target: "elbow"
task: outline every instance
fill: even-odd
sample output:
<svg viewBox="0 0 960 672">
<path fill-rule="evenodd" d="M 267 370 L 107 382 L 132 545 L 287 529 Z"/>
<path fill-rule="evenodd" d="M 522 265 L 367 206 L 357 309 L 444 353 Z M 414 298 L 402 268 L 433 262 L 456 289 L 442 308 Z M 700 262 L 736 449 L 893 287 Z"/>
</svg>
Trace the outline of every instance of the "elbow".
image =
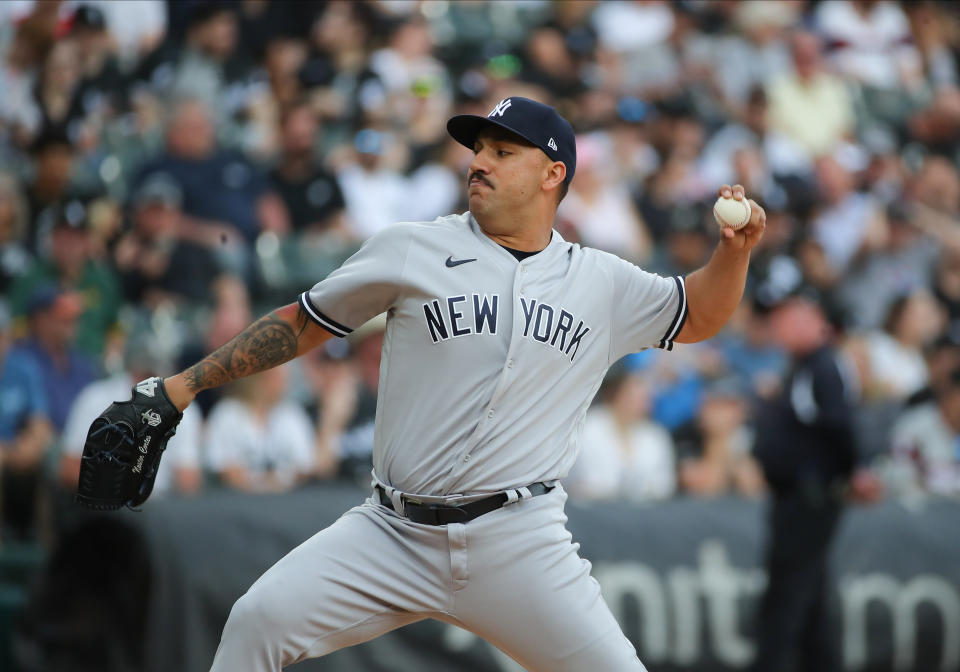
<svg viewBox="0 0 960 672">
<path fill-rule="evenodd" d="M 688 314 L 682 328 L 677 336 L 674 340 L 678 343 L 683 343 L 687 344 L 701 342 L 713 337 L 719 332 L 724 323 L 716 324 L 704 323 L 695 319 L 693 314 Z"/>
</svg>

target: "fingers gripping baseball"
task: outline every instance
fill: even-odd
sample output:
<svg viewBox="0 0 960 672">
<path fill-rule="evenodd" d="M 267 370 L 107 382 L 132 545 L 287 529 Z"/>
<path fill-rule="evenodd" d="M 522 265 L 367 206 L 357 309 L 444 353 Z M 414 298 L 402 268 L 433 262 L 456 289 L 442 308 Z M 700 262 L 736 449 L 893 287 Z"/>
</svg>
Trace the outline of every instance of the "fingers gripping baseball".
<svg viewBox="0 0 960 672">
<path fill-rule="evenodd" d="M 721 226 L 721 242 L 734 248 L 748 251 L 754 247 L 762 237 L 766 227 L 766 215 L 764 209 L 753 200 L 746 197 L 745 190 L 742 185 L 722 185 L 718 190 L 718 196 L 722 198 L 731 198 L 735 200 L 746 200 L 750 207 L 750 218 L 747 224 L 741 228 L 736 230 L 727 226 Z"/>
</svg>

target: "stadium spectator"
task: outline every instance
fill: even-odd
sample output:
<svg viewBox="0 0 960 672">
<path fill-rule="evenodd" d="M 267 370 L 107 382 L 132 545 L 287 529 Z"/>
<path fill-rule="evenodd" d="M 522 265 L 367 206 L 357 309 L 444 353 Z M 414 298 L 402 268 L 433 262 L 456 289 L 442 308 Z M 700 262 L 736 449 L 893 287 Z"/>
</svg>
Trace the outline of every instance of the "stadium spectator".
<svg viewBox="0 0 960 672">
<path fill-rule="evenodd" d="M 429 91 L 442 112 L 449 97 L 449 86 L 446 68 L 434 55 L 434 45 L 428 21 L 420 15 L 414 14 L 400 22 L 394 28 L 386 46 L 371 53 L 369 61 L 371 70 L 378 78 L 393 101 L 391 107 L 409 104 L 408 97 L 416 94 L 417 90 Z"/>
<path fill-rule="evenodd" d="M 348 235 L 344 218 L 344 197 L 336 177 L 324 168 L 315 151 L 315 146 L 319 138 L 319 127 L 315 113 L 306 102 L 296 102 L 282 112 L 280 119 L 280 156 L 276 166 L 270 171 L 269 175 L 273 188 L 283 201 L 287 211 L 291 227 L 294 232 L 315 234 L 330 233 L 341 236 Z"/>
<path fill-rule="evenodd" d="M 164 360 L 163 349 L 151 338 L 136 335 L 127 339 L 124 347 L 123 370 L 117 374 L 92 382 L 81 390 L 72 406 L 60 439 L 61 451 L 59 478 L 61 487 L 70 493 L 76 489 L 80 471 L 81 457 L 88 430 L 93 420 L 112 402 L 129 398 L 132 388 L 137 382 L 156 375 L 168 375 L 172 370 L 171 364 Z M 202 416 L 198 408 L 188 408 L 165 450 L 154 484 L 152 496 L 176 492 L 188 494 L 197 492 L 202 485 L 201 448 Z"/>
<path fill-rule="evenodd" d="M 397 144 L 397 139 L 392 133 L 367 127 L 358 131 L 354 137 L 354 150 L 351 154 L 351 160 L 339 169 L 339 181 L 346 203 L 349 225 L 353 236 L 359 240 L 363 240 L 399 221 L 405 221 L 408 204 L 407 180 L 395 167 L 406 160 L 397 155 L 405 153 L 405 148 Z"/>
<path fill-rule="evenodd" d="M 909 195 L 918 203 L 944 216 L 953 217 L 960 215 L 960 176 L 955 165 L 945 157 L 932 155 L 925 157 L 909 185 Z M 928 214 L 928 210 L 922 209 L 916 215 Z M 917 217 L 919 225 L 925 223 L 923 217 Z"/>
<path fill-rule="evenodd" d="M 308 395 L 316 402 L 317 434 L 315 449 L 315 473 L 321 479 L 341 478 L 342 437 L 356 411 L 358 380 L 356 368 L 349 345 L 344 342 L 328 342 L 321 348 L 303 358 L 301 370 L 306 379 Z M 363 450 L 361 454 L 365 465 L 368 457 L 367 451 Z M 344 477 L 349 478 L 353 475 L 346 473 Z M 372 452 L 372 436 L 369 447 Z"/>
<path fill-rule="evenodd" d="M 221 274 L 213 281 L 209 312 L 201 323 L 202 332 L 187 339 L 180 347 L 177 368 L 182 368 L 183 361 L 196 361 L 225 344 L 253 320 L 253 312 L 249 291 L 242 278 L 228 274 Z M 197 396 L 197 405 L 207 417 L 212 407 L 223 394 L 221 389 L 205 391 Z"/>
<path fill-rule="evenodd" d="M 761 89 L 766 82 L 790 70 L 791 63 L 789 51 L 784 32 L 797 23 L 800 5 L 792 3 L 773 3 L 762 0 L 747 0 L 736 4 L 732 18 L 736 29 L 719 37 L 716 49 L 715 75 L 722 91 L 723 101 L 735 112 L 750 104 L 756 90 Z"/>
<path fill-rule="evenodd" d="M 677 206 L 669 210 L 668 228 L 664 232 L 663 238 L 656 251 L 657 253 L 646 267 L 663 275 L 674 275 L 690 273 L 708 259 L 712 248 L 712 242 L 705 225 L 706 209 L 696 205 Z"/>
<path fill-rule="evenodd" d="M 219 272 L 220 263 L 215 251 L 222 246 L 206 237 L 199 240 L 194 236 L 181 234 L 190 225 L 182 213 L 183 193 L 178 183 L 169 175 L 158 171 L 147 176 L 133 196 L 131 206 L 131 228 L 121 236 L 114 248 L 114 263 L 121 277 L 124 294 L 127 301 L 154 309 L 167 301 L 199 305 L 209 301 L 212 291 L 212 284 Z"/>
<path fill-rule="evenodd" d="M 771 127 L 783 133 L 803 148 L 812 159 L 831 153 L 841 141 L 849 137 L 853 130 L 854 116 L 853 107 L 843 81 L 824 70 L 821 58 L 821 41 L 815 34 L 797 31 L 791 38 L 790 42 L 794 71 L 772 80 L 768 87 Z"/>
<path fill-rule="evenodd" d="M 187 98 L 204 102 L 219 125 L 230 122 L 232 114 L 237 111 L 237 106 L 246 102 L 244 87 L 250 67 L 243 50 L 238 48 L 239 25 L 236 11 L 227 3 L 215 2 L 193 3 L 185 8 L 188 15 L 183 43 L 168 41 L 143 64 L 144 74 L 152 83 L 173 98 Z"/>
<path fill-rule="evenodd" d="M 173 177 L 183 192 L 183 213 L 190 218 L 189 226 L 183 227 L 183 235 L 197 243 L 211 245 L 220 244 L 241 258 L 234 260 L 238 270 L 249 271 L 248 247 L 262 231 L 284 232 L 287 228 L 285 213 L 277 197 L 269 191 L 267 182 L 255 167 L 239 153 L 219 148 L 209 106 L 197 99 L 186 99 L 179 102 L 173 107 L 166 135 L 166 153 L 141 167 L 135 189 L 153 173 L 162 172 Z"/>
<path fill-rule="evenodd" d="M 570 227 L 574 240 L 578 240 L 584 245 L 608 251 L 637 262 L 645 260 L 651 253 L 651 239 L 644 223 L 636 209 L 626 185 L 618 181 L 606 159 L 610 152 L 610 139 L 604 134 L 597 133 L 587 136 L 579 136 L 577 140 L 577 179 L 571 186 L 558 211 L 558 217 Z"/>
<path fill-rule="evenodd" d="M 116 326 L 122 299 L 118 276 L 114 268 L 93 256 L 94 249 L 91 231 L 90 210 L 77 201 L 70 201 L 56 217 L 49 235 L 48 254 L 38 258 L 28 270 L 13 283 L 10 289 L 11 308 L 18 317 L 27 314 L 32 295 L 39 288 L 54 286 L 73 291 L 82 302 L 81 311 L 77 321 L 73 344 L 92 358 L 99 358 L 104 350 L 110 330 Z"/>
<path fill-rule="evenodd" d="M 327 4 L 314 23 L 311 33 L 311 55 L 300 73 L 301 82 L 310 90 L 309 96 L 322 121 L 332 132 L 347 133 L 354 131 L 356 122 L 366 113 L 384 109 L 386 102 L 386 93 L 382 83 L 369 67 L 368 49 L 376 18 L 371 5 L 363 3 L 334 3 Z"/>
<path fill-rule="evenodd" d="M 855 82 L 868 88 L 903 93 L 916 88 L 920 83 L 922 72 L 920 56 L 915 46 L 906 14 L 898 3 L 888 1 L 854 0 L 838 0 L 820 4 L 814 12 L 814 20 L 817 30 L 823 35 L 831 62 L 835 64 L 837 72 L 849 81 Z"/>
<path fill-rule="evenodd" d="M 924 355 L 929 375 L 928 385 L 912 395 L 907 399 L 906 409 L 934 400 L 939 389 L 948 383 L 950 377 L 955 370 L 960 369 L 960 346 L 952 330 L 948 329 L 925 348 Z"/>
<path fill-rule="evenodd" d="M 99 140 L 99 124 L 107 117 L 121 111 L 125 103 L 124 78 L 116 53 L 116 44 L 112 38 L 104 11 L 94 4 L 80 4 L 74 13 L 69 36 L 76 46 L 80 81 L 76 96 L 85 115 L 87 137 L 81 140 L 95 150 Z"/>
<path fill-rule="evenodd" d="M 960 328 L 960 252 L 944 250 L 938 263 L 935 268 L 935 274 L 933 282 L 933 290 L 938 300 L 947 312 L 948 333 L 957 333 Z"/>
<path fill-rule="evenodd" d="M 940 307 L 926 289 L 917 289 L 899 297 L 891 304 L 882 328 L 868 333 L 864 339 L 869 368 L 868 377 L 865 383 L 865 391 L 873 397 L 894 399 L 903 401 L 927 385 L 929 374 L 923 355 L 924 349 L 932 343 L 944 328 L 944 316 Z"/>
<path fill-rule="evenodd" d="M 955 90 L 958 83 L 958 71 L 954 56 L 951 52 L 951 45 L 955 37 L 953 30 L 956 25 L 956 17 L 937 2 L 908 3 L 904 8 L 910 23 L 910 31 L 912 39 L 919 53 L 923 68 L 923 75 L 927 84 L 936 91 L 944 91 Z"/>
<path fill-rule="evenodd" d="M 583 500 L 609 500 L 647 501 L 669 498 L 677 488 L 676 465 L 673 442 L 665 428 L 650 419 L 650 389 L 642 373 L 630 372 L 622 362 L 610 369 L 601 387 L 597 401 L 587 414 L 582 433 L 582 446 L 578 459 L 564 484 L 571 496 Z"/>
<path fill-rule="evenodd" d="M 732 375 L 710 382 L 706 387 L 697 417 L 674 430 L 673 435 L 678 461 L 678 489 L 690 495 L 710 497 L 732 493 L 751 497 L 760 494 L 765 487 L 757 464 L 751 455 L 753 433 L 748 425 L 748 412 L 751 398 L 749 388 Z"/>
<path fill-rule="evenodd" d="M 349 351 L 336 357 L 331 345 L 308 365 L 307 373 L 318 402 L 318 422 L 317 465 L 321 475 L 335 474 L 349 482 L 366 485 L 371 470 L 380 364 L 386 324 L 386 314 L 371 319 L 349 336 Z"/>
<path fill-rule="evenodd" d="M 769 320 L 762 306 L 756 301 L 744 301 L 736 311 L 723 335 L 718 335 L 714 344 L 723 360 L 725 369 L 732 376 L 731 380 L 739 381 L 745 388 L 744 397 L 768 398 L 775 393 L 786 370 L 787 361 L 783 350 L 774 340 Z"/>
<path fill-rule="evenodd" d="M 708 195 L 700 175 L 695 159 L 700 148 L 693 146 L 678 148 L 671 139 L 667 146 L 657 151 L 666 152 L 666 158 L 658 170 L 651 174 L 646 183 L 638 204 L 641 215 L 656 243 L 661 244 L 668 233 L 678 226 L 678 217 L 687 220 L 691 218 L 690 212 L 698 207 Z M 652 141 L 658 132 L 657 128 L 651 128 L 649 135 Z M 700 129 L 695 125 L 690 125 L 693 134 L 698 134 Z M 686 222 L 678 228 L 689 228 Z"/>
<path fill-rule="evenodd" d="M 832 156 L 826 156 L 816 161 L 816 175 L 823 203 L 812 223 L 812 234 L 823 250 L 833 275 L 838 276 L 846 271 L 851 263 L 866 254 L 871 253 L 885 246 L 889 234 L 885 214 L 871 195 L 857 192 L 853 173 Z"/>
<path fill-rule="evenodd" d="M 462 186 L 467 167 L 461 145 L 451 138 L 448 138 L 427 155 L 426 161 L 410 174 L 408 180 L 409 197 L 411 207 L 410 218 L 417 221 L 430 221 L 442 213 L 461 212 L 467 209 L 463 202 L 464 194 Z"/>
<path fill-rule="evenodd" d="M 167 13 L 164 0 L 139 0 L 135 3 L 115 2 L 111 0 L 84 0 L 82 7 L 90 7 L 99 10 L 104 15 L 104 23 L 109 33 L 110 41 L 116 45 L 121 68 L 126 71 L 136 64 L 137 60 L 146 57 L 157 48 L 163 39 L 167 26 Z"/>
<path fill-rule="evenodd" d="M 891 430 L 891 450 L 890 459 L 884 471 L 885 481 L 892 495 L 905 496 L 922 492 L 932 494 L 953 497 L 960 497 L 960 397 L 960 369 L 954 369 L 947 378 L 936 388 L 934 400 L 910 408 L 899 417 Z"/>
<path fill-rule="evenodd" d="M 69 411 L 79 391 L 97 377 L 97 364 L 73 345 L 77 330 L 79 318 L 83 310 L 82 300 L 77 292 L 65 290 L 53 285 L 37 285 L 32 290 L 26 302 L 28 331 L 25 337 L 17 341 L 7 353 L 7 357 L 12 360 L 22 360 L 40 372 L 49 417 L 57 433 L 62 431 Z"/>
<path fill-rule="evenodd" d="M 520 76 L 523 80 L 543 87 L 553 95 L 566 98 L 576 96 L 584 90 L 584 83 L 573 53 L 569 48 L 562 31 L 557 26 L 547 25 L 532 31 L 525 45 L 525 64 Z"/>
<path fill-rule="evenodd" d="M 315 431 L 306 411 L 298 404 L 285 400 L 289 372 L 287 367 L 279 367 L 235 382 L 229 394 L 214 405 L 206 422 L 204 441 L 206 451 L 205 460 L 207 467 L 226 487 L 247 492 L 281 492 L 290 490 L 314 473 Z"/>
<path fill-rule="evenodd" d="M 265 46 L 264 65 L 270 84 L 271 98 L 267 101 L 274 104 L 274 116 L 281 116 L 285 110 L 296 106 L 303 96 L 303 87 L 299 75 L 309 56 L 309 47 L 307 41 L 290 35 L 279 35 L 271 37 Z M 249 26 L 249 32 L 254 33 L 258 32 L 254 26 Z M 267 3 L 266 8 L 279 6 Z"/>
<path fill-rule="evenodd" d="M 603 52 L 598 58 L 609 63 L 610 72 L 616 78 L 610 84 L 624 91 L 639 91 L 642 97 L 657 98 L 675 90 L 680 80 L 680 66 L 677 55 L 671 47 L 669 40 L 675 29 L 676 19 L 674 10 L 668 2 L 656 1 L 645 3 L 600 3 L 592 15 L 592 22 L 598 36 L 599 44 Z"/>
<path fill-rule="evenodd" d="M 84 112 L 78 92 L 81 76 L 79 65 L 79 55 L 75 41 L 68 39 L 58 41 L 48 55 L 38 79 L 35 91 L 36 103 L 41 115 L 41 130 L 58 129 L 65 131 L 75 142 L 78 136 L 77 125 L 83 120 Z"/>
<path fill-rule="evenodd" d="M 917 226 L 904 207 L 894 205 L 887 209 L 888 234 L 880 246 L 851 265 L 843 281 L 837 288 L 837 296 L 848 317 L 848 327 L 860 329 L 874 329 L 881 326 L 888 309 L 896 298 L 917 288 L 929 287 L 931 271 L 935 266 L 941 253 L 941 246 L 934 236 L 926 234 Z"/>
<path fill-rule="evenodd" d="M 704 180 L 710 183 L 737 183 L 735 160 L 737 152 L 747 149 L 759 150 L 772 175 L 803 175 L 812 171 L 812 165 L 805 151 L 784 135 L 769 128 L 769 107 L 766 91 L 757 85 L 748 94 L 741 118 L 734 118 L 715 132 L 706 144 L 699 160 L 700 168 Z M 765 204 L 771 205 L 770 191 L 772 185 L 762 184 L 756 193 L 763 195 Z"/>
<path fill-rule="evenodd" d="M 71 186 L 71 175 L 74 164 L 74 148 L 65 132 L 53 130 L 44 132 L 35 139 L 30 148 L 33 161 L 33 174 L 26 186 L 26 194 L 29 230 L 28 244 L 31 250 L 44 252 L 45 238 L 53 227 L 56 218 L 67 202 L 74 195 Z"/>
<path fill-rule="evenodd" d="M 0 540 L 8 538 L 32 538 L 35 534 L 35 509 L 43 461 L 55 435 L 49 419 L 49 412 L 42 371 L 32 358 L 11 355 L 12 334 L 10 311 L 0 302 Z"/>
<path fill-rule="evenodd" d="M 13 33 L 0 62 L 0 90 L 4 91 L 4 95 L 0 98 L 0 130 L 5 144 L 11 144 L 19 148 L 28 146 L 40 128 L 40 113 L 34 101 L 33 92 L 38 66 L 42 63 L 43 47 L 31 32 L 29 23 L 24 23 L 13 29 L 14 23 L 12 19 L 7 25 L 11 27 Z M 8 146 L 2 154 L 9 154 Z"/>
</svg>

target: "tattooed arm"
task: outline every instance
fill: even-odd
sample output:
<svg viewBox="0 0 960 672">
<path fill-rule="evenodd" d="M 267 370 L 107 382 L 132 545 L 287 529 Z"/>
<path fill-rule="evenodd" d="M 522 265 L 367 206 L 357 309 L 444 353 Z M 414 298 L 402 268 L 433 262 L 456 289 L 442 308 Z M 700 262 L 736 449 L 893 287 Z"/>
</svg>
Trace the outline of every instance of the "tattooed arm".
<svg viewBox="0 0 960 672">
<path fill-rule="evenodd" d="M 164 385 L 171 400 L 181 412 L 193 399 L 198 392 L 280 365 L 313 349 L 332 337 L 331 333 L 314 323 L 296 302 L 273 311 L 256 321 L 235 337 L 199 362 L 180 373 L 164 380 Z"/>
</svg>

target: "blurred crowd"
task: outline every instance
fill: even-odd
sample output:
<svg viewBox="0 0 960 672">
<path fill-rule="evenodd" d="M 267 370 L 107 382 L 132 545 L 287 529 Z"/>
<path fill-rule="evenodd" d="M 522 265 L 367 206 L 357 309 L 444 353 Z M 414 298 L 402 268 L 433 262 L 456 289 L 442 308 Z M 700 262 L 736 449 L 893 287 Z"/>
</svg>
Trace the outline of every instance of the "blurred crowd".
<svg viewBox="0 0 960 672">
<path fill-rule="evenodd" d="M 4 536 L 36 537 L 52 497 L 74 490 L 87 426 L 96 415 L 144 376 L 172 374 L 227 341 L 256 316 L 292 298 L 324 277 L 372 234 L 399 221 L 421 221 L 466 209 L 464 176 L 471 154 L 446 135 L 445 120 L 454 113 L 485 113 L 504 96 L 523 95 L 554 104 L 578 132 L 578 174 L 560 207 L 557 228 L 567 239 L 614 252 L 658 274 L 686 274 L 706 262 L 718 238 L 710 210 L 720 183 L 741 184 L 768 212 L 767 234 L 753 254 L 746 298 L 725 331 L 709 342 L 631 356 L 614 366 L 584 424 L 582 456 L 567 486 L 575 497 L 596 499 L 763 494 L 765 482 L 752 452 L 757 403 L 778 395 L 790 359 L 770 327 L 770 303 L 801 286 L 816 289 L 835 346 L 850 364 L 858 392 L 854 422 L 861 460 L 882 476 L 888 496 L 960 495 L 960 13 L 954 3 L 847 0 L 609 2 L 387 0 L 354 2 L 7 0 L 0 5 L 0 478 Z M 191 493 L 210 486 L 276 493 L 319 478 L 368 483 L 383 317 L 285 367 L 200 395 L 166 452 L 155 492 Z"/>
</svg>

